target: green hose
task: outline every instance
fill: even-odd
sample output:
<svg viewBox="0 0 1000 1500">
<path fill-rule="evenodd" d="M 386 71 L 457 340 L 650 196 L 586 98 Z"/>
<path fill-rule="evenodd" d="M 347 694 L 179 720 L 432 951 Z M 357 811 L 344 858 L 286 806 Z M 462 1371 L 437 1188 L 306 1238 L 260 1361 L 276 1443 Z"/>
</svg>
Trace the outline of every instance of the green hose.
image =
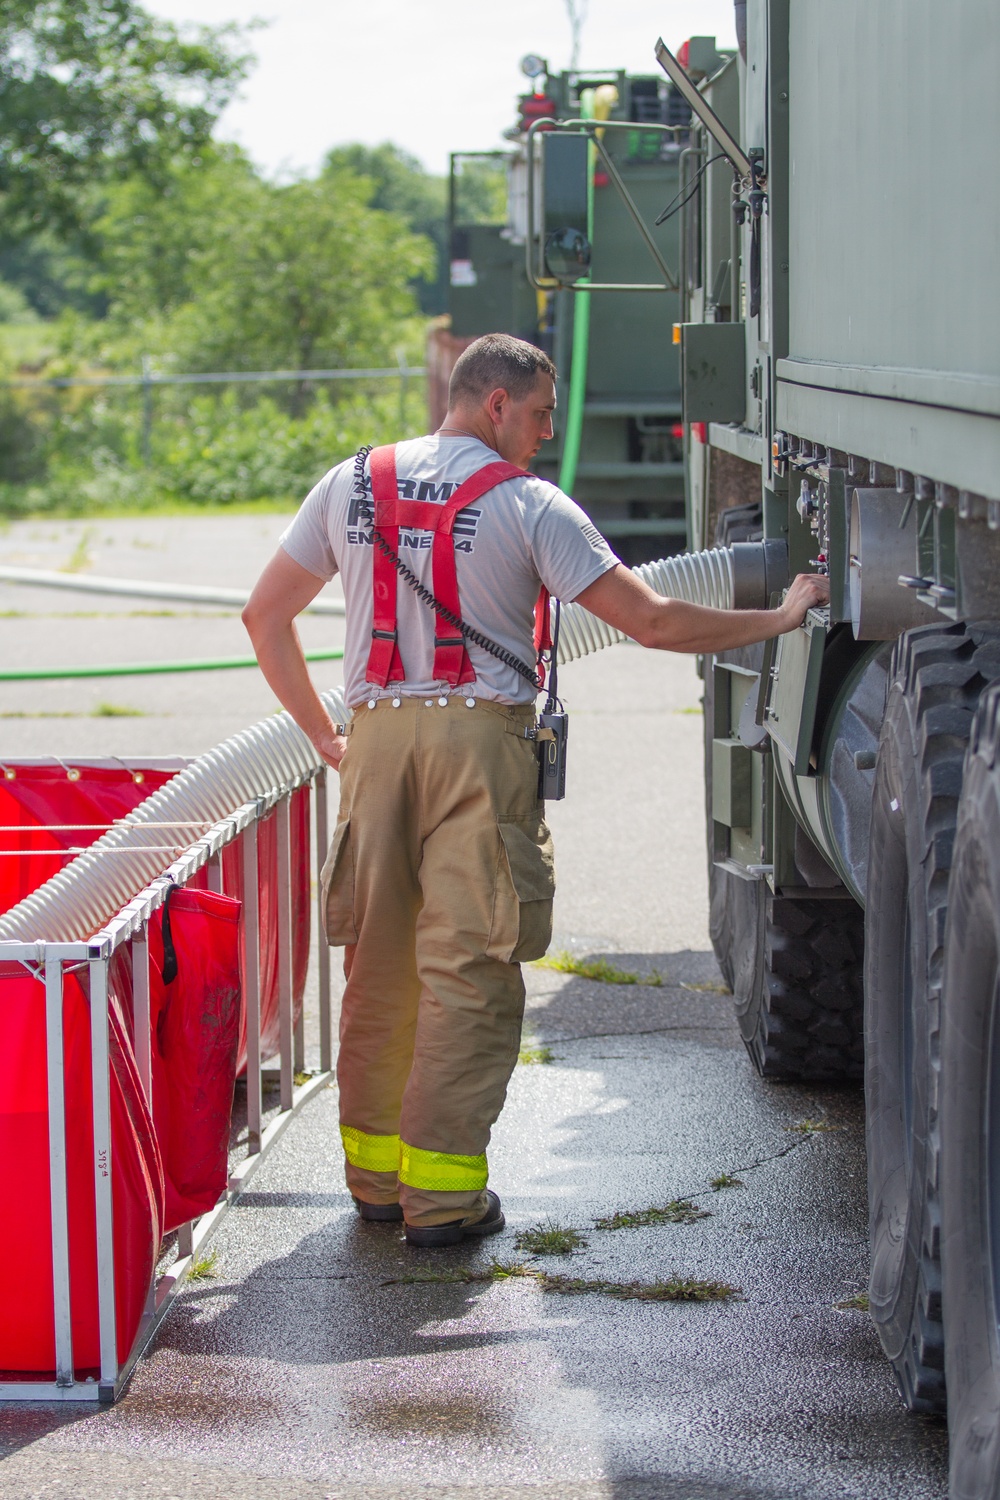
<svg viewBox="0 0 1000 1500">
<path fill-rule="evenodd" d="M 581 443 L 588 372 L 591 293 L 585 290 L 574 292 L 573 341 L 565 433 L 558 481 L 559 489 L 570 494 L 575 484 Z M 594 165 L 596 150 L 591 142 L 588 152 L 587 238 L 593 244 L 594 198 Z M 580 95 L 581 118 L 594 119 L 595 93 L 593 88 L 583 90 Z"/>
<path fill-rule="evenodd" d="M 130 663 L 112 665 L 6 670 L 0 671 L 0 681 L 60 680 L 148 675 L 251 668 L 258 665 L 257 658 L 252 655 L 201 660 Z M 342 660 L 344 653 L 342 649 L 321 649 L 304 652 L 306 661 Z"/>
</svg>

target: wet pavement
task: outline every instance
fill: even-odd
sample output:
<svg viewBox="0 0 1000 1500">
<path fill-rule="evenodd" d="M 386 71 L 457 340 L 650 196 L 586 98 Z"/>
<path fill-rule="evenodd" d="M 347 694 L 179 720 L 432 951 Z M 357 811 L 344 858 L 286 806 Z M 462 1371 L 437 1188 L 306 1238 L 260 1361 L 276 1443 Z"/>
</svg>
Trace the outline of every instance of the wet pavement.
<svg viewBox="0 0 1000 1500">
<path fill-rule="evenodd" d="M 395 1226 L 363 1225 L 354 1214 L 338 1163 L 335 1092 L 326 1090 L 287 1131 L 215 1236 L 216 1273 L 186 1287 L 122 1401 L 112 1410 L 0 1407 L 0 1495 L 6 1500 L 166 1497 L 470 1497 L 588 1500 L 938 1500 L 947 1493 L 944 1427 L 906 1414 L 866 1313 L 847 1305 L 867 1283 L 863 1113 L 859 1092 L 767 1086 L 750 1070 L 707 941 L 697 677 L 690 662 L 620 646 L 567 668 L 562 684 L 572 715 L 569 798 L 551 808 L 560 880 L 553 951 L 610 963 L 641 982 L 615 985 L 550 968 L 530 967 L 526 1046 L 551 1060 L 519 1065 L 490 1150 L 491 1183 L 503 1197 L 509 1229 L 483 1244 L 441 1252 L 409 1250 Z M 0 754 L 197 752 L 275 706 L 256 674 L 1 686 L 0 720 Z M 138 615 L 136 603 L 0 586 L 0 658 L 56 662 L 234 654 L 245 649 L 231 611 Z M 144 576 L 242 586 L 268 556 L 280 522 L 259 518 L 116 524 L 113 548 L 89 540 L 93 572 L 140 576 L 135 539 L 157 543 Z M 675 1278 L 722 1282 L 739 1289 L 731 1300 L 677 1303 L 616 1298 L 615 1285 Z M 50 525 L 33 545 L 26 522 L 0 539 L 9 560 L 56 567 L 76 547 L 80 529 Z M 585 1243 L 570 1254 L 532 1257 L 517 1245 L 517 1232 L 541 1224 L 576 1229 Z M 706 1212 L 690 1222 L 601 1229 L 596 1222 L 681 1200 Z M 341 622 L 311 618 L 302 630 L 310 645 L 337 644 Z M 479 1281 L 494 1260 L 543 1274 Z M 111 699 L 145 717 L 94 717 L 94 706 Z M 557 1276 L 598 1283 L 591 1292 L 567 1292 Z M 336 662 L 321 668 L 323 686 L 340 679 Z"/>
</svg>

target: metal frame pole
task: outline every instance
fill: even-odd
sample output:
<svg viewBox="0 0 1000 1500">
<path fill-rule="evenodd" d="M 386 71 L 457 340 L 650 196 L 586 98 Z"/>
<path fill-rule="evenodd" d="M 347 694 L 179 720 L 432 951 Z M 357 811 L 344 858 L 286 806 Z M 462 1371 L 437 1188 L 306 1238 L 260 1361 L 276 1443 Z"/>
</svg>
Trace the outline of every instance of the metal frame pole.
<svg viewBox="0 0 1000 1500">
<path fill-rule="evenodd" d="M 294 1023 L 293 1050 L 294 1073 L 301 1076 L 305 1071 L 305 998 L 304 993 L 298 1016 Z M 305 827 L 306 848 L 305 853 L 305 866 L 307 877 L 310 868 L 309 853 L 310 822 L 308 814 L 308 803 L 311 796 L 311 787 L 306 783 L 304 794 L 307 800 Z M 290 954 L 291 986 L 294 1001 L 294 980 L 295 976 L 294 953 L 294 942 L 290 939 Z M 309 914 L 308 893 L 306 899 L 306 913 Z"/>
<path fill-rule="evenodd" d="M 325 863 L 328 845 L 328 781 L 326 767 L 317 772 L 314 784 L 315 817 L 317 916 L 318 992 L 320 1045 L 320 1070 L 327 1073 L 332 1067 L 331 966 L 329 946 L 327 942 L 321 883 L 321 873 Z"/>
<path fill-rule="evenodd" d="M 108 987 L 109 958 L 107 952 L 100 952 L 88 960 L 90 999 L 92 1092 L 93 1096 L 94 1165 L 97 1254 L 98 1315 L 100 1352 L 100 1380 L 102 1399 L 113 1400 L 118 1370 L 115 1295 L 114 1227 L 113 1218 Z"/>
<path fill-rule="evenodd" d="M 60 960 L 46 960 L 44 975 L 45 988 L 49 1158 L 56 1384 L 61 1387 L 71 1387 L 74 1382 L 67 1189 L 67 1164 L 63 1017 L 63 966 Z"/>
<path fill-rule="evenodd" d="M 293 1016 L 292 993 L 291 912 L 290 796 L 286 793 L 279 801 L 275 810 L 277 822 L 277 943 L 280 1061 L 280 1106 L 282 1110 L 291 1109 L 293 1100 Z"/>
<path fill-rule="evenodd" d="M 135 933 L 131 941 L 133 1000 L 133 1020 L 134 1044 L 137 1066 L 148 1109 L 152 1116 L 153 1109 L 152 1050 L 152 1031 L 148 928 L 145 922 L 139 931 Z"/>
<path fill-rule="evenodd" d="M 217 851 L 209 859 L 206 866 L 207 882 L 208 890 L 220 894 L 224 894 L 223 864 L 221 851 Z"/>
<path fill-rule="evenodd" d="M 246 994 L 245 998 L 247 1053 L 246 1077 L 248 1132 L 248 1154 L 253 1155 L 261 1150 L 262 1122 L 260 1015 L 261 1009 L 257 821 L 248 826 L 241 835 Z"/>
</svg>

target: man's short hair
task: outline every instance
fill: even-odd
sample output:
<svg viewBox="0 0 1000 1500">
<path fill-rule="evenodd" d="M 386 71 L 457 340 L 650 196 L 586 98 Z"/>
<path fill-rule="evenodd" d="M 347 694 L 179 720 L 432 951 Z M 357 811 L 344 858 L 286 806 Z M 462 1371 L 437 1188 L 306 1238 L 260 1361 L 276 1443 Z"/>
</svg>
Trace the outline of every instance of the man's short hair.
<svg viewBox="0 0 1000 1500">
<path fill-rule="evenodd" d="M 460 355 L 452 371 L 449 388 L 449 404 L 482 401 L 495 389 L 505 389 L 512 400 L 519 401 L 529 396 L 540 372 L 556 379 L 556 367 L 550 358 L 535 345 L 503 333 L 492 333 L 479 338 Z"/>
</svg>

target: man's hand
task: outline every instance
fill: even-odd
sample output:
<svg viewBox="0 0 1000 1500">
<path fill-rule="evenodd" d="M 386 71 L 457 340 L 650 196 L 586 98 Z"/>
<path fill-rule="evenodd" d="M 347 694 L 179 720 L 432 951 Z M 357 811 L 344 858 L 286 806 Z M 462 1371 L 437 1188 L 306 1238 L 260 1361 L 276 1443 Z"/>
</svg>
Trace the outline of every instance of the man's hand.
<svg viewBox="0 0 1000 1500">
<path fill-rule="evenodd" d="M 808 609 L 828 604 L 830 597 L 830 582 L 827 576 L 809 574 L 799 574 L 793 581 L 778 611 L 788 619 L 782 632 L 796 628 L 802 624 Z"/>
<path fill-rule="evenodd" d="M 317 752 L 328 765 L 339 772 L 341 762 L 347 748 L 347 739 L 345 735 L 338 733 L 331 723 L 330 729 L 322 731 L 313 737 L 312 742 Z"/>
</svg>

